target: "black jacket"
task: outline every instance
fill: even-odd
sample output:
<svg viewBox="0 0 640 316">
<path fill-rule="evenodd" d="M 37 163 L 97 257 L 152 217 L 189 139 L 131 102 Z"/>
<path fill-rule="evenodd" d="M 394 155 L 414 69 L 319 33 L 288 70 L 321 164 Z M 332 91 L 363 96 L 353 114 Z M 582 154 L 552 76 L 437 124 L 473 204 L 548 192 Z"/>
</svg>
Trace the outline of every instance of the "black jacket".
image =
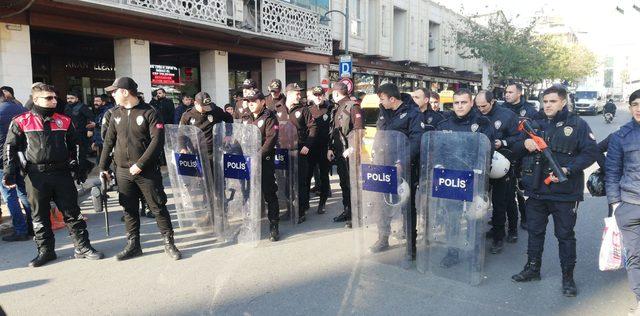
<svg viewBox="0 0 640 316">
<path fill-rule="evenodd" d="M 172 100 L 165 97 L 165 98 L 157 100 L 153 99 L 149 104 L 157 111 L 159 120 L 163 123 L 169 124 L 173 123 L 174 118 L 175 114 L 175 106 Z"/>
<path fill-rule="evenodd" d="M 81 102 L 79 102 L 72 104 L 67 104 L 65 108 L 64 114 L 72 119 L 72 121 L 76 128 L 76 130 L 82 138 L 86 138 L 87 130 L 86 125 L 91 121 L 92 123 L 95 119 L 95 116 L 89 107 Z"/>
<path fill-rule="evenodd" d="M 3 150 L 5 154 L 4 161 L 4 173 L 10 176 L 15 176 L 19 172 L 20 164 L 18 152 L 24 152 L 28 165 L 36 165 L 49 168 L 46 170 L 70 170 L 70 162 L 74 160 L 81 163 L 85 161 L 85 154 L 79 145 L 79 141 L 74 127 L 71 118 L 62 114 L 43 115 L 35 109 L 16 116 L 12 121 L 9 128 Z"/>
<path fill-rule="evenodd" d="M 331 127 L 331 115 L 332 107 L 331 102 L 325 100 L 322 104 L 318 105 L 311 103 L 310 102 L 308 106 L 312 116 L 314 118 L 317 130 L 316 133 L 316 137 L 314 146 L 318 148 L 327 148 L 328 145 Z"/>
<path fill-rule="evenodd" d="M 245 113 L 242 118 L 243 124 L 251 124 L 256 126 L 260 129 L 262 141 L 261 153 L 263 159 L 271 157 L 275 154 L 275 146 L 278 140 L 278 133 L 279 123 L 274 112 L 265 107 L 259 115 L 255 116 L 251 113 Z"/>
<path fill-rule="evenodd" d="M 538 134 L 544 139 L 560 166 L 569 169 L 568 181 L 561 183 L 552 183 L 547 185 L 543 182 L 551 172 L 548 163 L 540 153 L 529 153 L 524 147 L 524 140 L 514 145 L 515 150 L 525 150 L 527 154 L 522 160 L 522 181 L 527 196 L 539 199 L 570 202 L 583 200 L 584 182 L 584 175 L 583 171 L 597 160 L 601 154 L 592 131 L 586 122 L 577 115 L 568 111 L 566 107 L 552 119 L 544 118 L 536 119 L 532 123 Z M 541 162 L 536 168 L 536 159 Z"/>
<path fill-rule="evenodd" d="M 364 115 L 362 110 L 358 104 L 346 97 L 335 103 L 335 101 L 331 117 L 331 125 L 329 145 L 329 149 L 335 152 L 336 156 L 341 155 L 344 149 L 348 147 L 347 136 L 351 131 L 359 129 L 364 129 Z"/>
<path fill-rule="evenodd" d="M 524 140 L 524 135 L 518 131 L 518 125 L 519 123 L 518 118 L 515 113 L 505 108 L 494 105 L 489 113 L 483 116 L 489 118 L 494 127 L 496 140 L 500 140 L 502 144 L 501 148 L 508 148 L 519 141 Z"/>
<path fill-rule="evenodd" d="M 276 109 L 277 119 L 280 121 L 287 121 L 291 123 L 296 127 L 298 135 L 298 145 L 299 149 L 306 146 L 307 148 L 311 149 L 314 145 L 317 132 L 317 129 L 314 117 L 313 117 L 309 108 L 301 103 L 295 105 L 289 110 L 286 105 L 277 104 Z"/>
<path fill-rule="evenodd" d="M 526 102 L 522 95 L 518 104 L 512 104 L 505 101 L 502 106 L 512 111 L 521 118 L 525 118 L 532 119 L 538 118 L 538 113 L 535 108 L 531 103 Z"/>
<path fill-rule="evenodd" d="M 116 108 L 112 111 L 107 132 L 104 141 L 103 149 L 100 161 L 99 167 L 102 171 L 107 170 L 111 162 L 110 152 L 114 150 L 113 157 L 117 166 L 123 168 L 129 168 L 135 164 L 141 169 L 152 168 L 157 167 L 159 155 L 164 143 L 164 125 L 153 108 L 147 104 L 140 103 L 129 110 L 122 106 Z"/>
<path fill-rule="evenodd" d="M 380 107 L 380 114 L 376 125 L 378 130 L 393 130 L 398 131 L 406 135 L 409 141 L 411 159 L 410 162 L 414 167 L 419 163 L 421 139 L 424 132 L 423 123 L 422 121 L 423 117 L 417 106 L 403 103 L 395 110 L 388 110 L 381 106 Z"/>
<path fill-rule="evenodd" d="M 196 127 L 203 131 L 206 141 L 209 154 L 213 153 L 213 128 L 215 124 L 222 122 L 233 123 L 233 117 L 228 113 L 216 106 L 212 106 L 212 111 L 202 113 L 193 108 L 189 108 L 182 116 L 179 122 L 180 125 L 191 125 Z"/>
<path fill-rule="evenodd" d="M 474 107 L 470 111 L 466 116 L 460 118 L 456 116 L 454 112 L 446 117 L 446 119 L 439 123 L 436 129 L 440 131 L 467 132 L 476 132 L 481 133 L 487 136 L 491 145 L 493 151 L 496 135 L 495 130 L 490 120 L 484 116 Z"/>
</svg>

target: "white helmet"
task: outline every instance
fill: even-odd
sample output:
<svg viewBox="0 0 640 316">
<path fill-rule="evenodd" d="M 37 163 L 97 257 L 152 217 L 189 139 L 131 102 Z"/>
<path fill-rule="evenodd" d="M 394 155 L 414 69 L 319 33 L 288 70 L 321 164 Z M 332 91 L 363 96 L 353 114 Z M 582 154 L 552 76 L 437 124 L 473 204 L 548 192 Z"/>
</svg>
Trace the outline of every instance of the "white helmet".
<svg viewBox="0 0 640 316">
<path fill-rule="evenodd" d="M 405 204 L 409 200 L 410 196 L 410 188 L 408 182 L 401 178 L 400 177 L 397 189 L 397 197 L 392 194 L 384 194 L 384 201 L 387 205 L 392 206 L 401 206 Z"/>
<path fill-rule="evenodd" d="M 498 179 L 504 177 L 508 172 L 510 168 L 510 161 L 503 155 L 497 151 L 494 151 L 491 164 L 489 176 L 492 179 Z"/>
</svg>

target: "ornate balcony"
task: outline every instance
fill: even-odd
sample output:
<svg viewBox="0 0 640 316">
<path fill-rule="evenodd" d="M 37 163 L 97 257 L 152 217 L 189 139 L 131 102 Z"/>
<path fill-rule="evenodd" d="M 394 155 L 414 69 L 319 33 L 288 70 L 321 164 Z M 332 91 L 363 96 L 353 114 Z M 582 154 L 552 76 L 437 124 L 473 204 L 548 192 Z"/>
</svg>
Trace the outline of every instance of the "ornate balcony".
<svg viewBox="0 0 640 316">
<path fill-rule="evenodd" d="M 313 11 L 290 4 L 280 0 L 73 0 L 55 0 L 57 1 L 115 10 L 129 10 L 132 14 L 164 19 L 168 19 L 239 35 L 259 36 L 277 41 L 297 44 L 305 46 L 305 51 L 321 54 L 332 55 L 330 28 L 320 24 L 320 16 Z"/>
</svg>

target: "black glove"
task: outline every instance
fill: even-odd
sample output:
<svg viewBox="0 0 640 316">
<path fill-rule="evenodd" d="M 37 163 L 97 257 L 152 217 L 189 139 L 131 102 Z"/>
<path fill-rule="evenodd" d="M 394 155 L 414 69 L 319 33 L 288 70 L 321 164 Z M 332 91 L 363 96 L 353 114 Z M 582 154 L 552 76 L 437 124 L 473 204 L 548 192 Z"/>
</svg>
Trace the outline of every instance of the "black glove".
<svg viewBox="0 0 640 316">
<path fill-rule="evenodd" d="M 2 184 L 6 186 L 11 186 L 16 184 L 16 175 L 12 174 L 5 174 L 2 180 L 3 183 Z"/>
</svg>

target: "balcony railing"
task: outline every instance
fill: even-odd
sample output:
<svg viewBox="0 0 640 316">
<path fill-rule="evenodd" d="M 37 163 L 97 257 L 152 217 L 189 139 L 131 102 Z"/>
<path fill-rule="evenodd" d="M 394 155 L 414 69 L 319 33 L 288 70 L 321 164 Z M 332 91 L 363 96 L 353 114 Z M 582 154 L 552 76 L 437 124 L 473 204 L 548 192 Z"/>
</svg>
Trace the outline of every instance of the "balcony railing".
<svg viewBox="0 0 640 316">
<path fill-rule="evenodd" d="M 225 30 L 234 33 L 246 33 L 261 36 L 275 40 L 301 44 L 307 47 L 306 51 L 323 54 L 332 55 L 330 29 L 319 22 L 320 16 L 316 13 L 310 10 L 278 0 L 74 0 L 55 0 L 75 4 L 81 4 L 104 7 L 121 10 L 129 10 L 133 13 L 166 18 L 188 23 Z"/>
</svg>

